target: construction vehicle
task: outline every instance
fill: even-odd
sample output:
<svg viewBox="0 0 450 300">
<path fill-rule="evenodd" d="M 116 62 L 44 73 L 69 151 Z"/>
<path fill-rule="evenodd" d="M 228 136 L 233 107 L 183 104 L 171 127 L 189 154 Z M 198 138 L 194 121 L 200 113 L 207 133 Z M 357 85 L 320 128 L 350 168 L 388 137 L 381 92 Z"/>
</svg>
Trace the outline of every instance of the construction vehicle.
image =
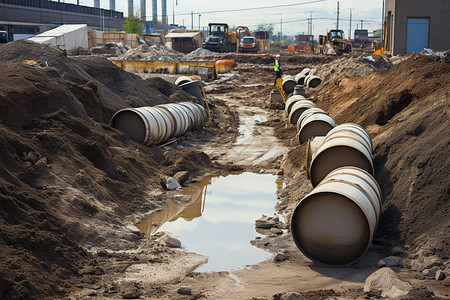
<svg viewBox="0 0 450 300">
<path fill-rule="evenodd" d="M 317 48 L 319 53 L 326 54 L 334 54 L 341 55 L 344 53 L 350 53 L 352 49 L 351 44 L 347 42 L 344 38 L 344 34 L 343 30 L 335 29 L 328 32 L 326 36 L 324 35 L 319 35 L 318 46 Z"/>
<path fill-rule="evenodd" d="M 239 52 L 245 53 L 246 52 L 257 53 L 258 51 L 258 45 L 254 36 L 246 36 L 242 38 L 239 47 Z"/>
<path fill-rule="evenodd" d="M 367 48 L 371 48 L 371 41 L 369 41 L 368 30 L 366 29 L 356 29 L 354 32 L 354 38 L 352 44 L 352 50 L 362 50 Z"/>
<path fill-rule="evenodd" d="M 209 27 L 208 32 L 208 37 L 203 44 L 203 48 L 211 51 L 218 52 L 235 52 L 237 48 L 237 40 L 236 33 L 232 32 L 229 32 L 229 28 L 228 24 L 222 23 L 209 23 L 208 26 Z"/>
<path fill-rule="evenodd" d="M 256 38 L 252 36 L 247 26 L 239 26 L 237 27 L 236 28 L 236 36 L 238 44 L 238 52 L 252 52 L 256 53 L 258 50 L 258 46 L 256 42 Z"/>
</svg>

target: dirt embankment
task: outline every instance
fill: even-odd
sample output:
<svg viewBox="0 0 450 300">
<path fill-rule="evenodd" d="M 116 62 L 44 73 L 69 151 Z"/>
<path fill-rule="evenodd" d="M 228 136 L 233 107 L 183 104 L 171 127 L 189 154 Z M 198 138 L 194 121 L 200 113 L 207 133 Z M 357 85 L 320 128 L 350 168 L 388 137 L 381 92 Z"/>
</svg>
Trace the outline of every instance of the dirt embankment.
<svg viewBox="0 0 450 300">
<path fill-rule="evenodd" d="M 111 115 L 123 107 L 149 106 L 176 101 L 196 101 L 196 99 L 168 82 L 157 79 L 143 80 L 116 67 L 106 59 L 95 57 L 66 57 L 62 51 L 46 45 L 25 41 L 19 41 L 0 46 L 0 65 L 3 71 L 0 75 L 0 252 L 0 298 L 29 299 L 62 296 L 78 282 L 90 282 L 104 272 L 92 253 L 98 249 L 123 250 L 135 248 L 143 237 L 140 233 L 127 229 L 125 217 L 158 207 L 165 201 L 159 181 L 163 175 L 173 176 L 177 171 L 188 170 L 192 176 L 212 166 L 208 156 L 193 149 L 185 149 L 181 146 L 169 152 L 159 147 L 147 147 L 135 143 L 124 134 L 108 125 Z M 180 139 L 181 145 L 184 139 L 201 135 L 205 139 L 213 137 L 217 123 L 213 122 L 207 135 L 195 131 Z M 227 109 L 219 106 L 218 111 Z"/>
</svg>

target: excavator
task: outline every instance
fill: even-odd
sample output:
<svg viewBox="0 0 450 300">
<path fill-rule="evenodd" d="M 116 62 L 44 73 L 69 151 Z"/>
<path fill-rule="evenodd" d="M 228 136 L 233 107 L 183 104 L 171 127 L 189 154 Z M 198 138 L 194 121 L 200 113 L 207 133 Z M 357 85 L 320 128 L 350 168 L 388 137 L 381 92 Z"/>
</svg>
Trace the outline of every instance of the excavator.
<svg viewBox="0 0 450 300">
<path fill-rule="evenodd" d="M 319 53 L 326 54 L 334 54 L 341 55 L 344 53 L 350 53 L 352 49 L 351 48 L 351 44 L 347 42 L 344 38 L 344 34 L 343 30 L 335 29 L 328 32 L 326 36 L 324 35 L 319 35 L 318 49 Z"/>
<path fill-rule="evenodd" d="M 218 52 L 235 52 L 237 48 L 237 40 L 235 32 L 229 32 L 229 28 L 228 24 L 222 23 L 209 23 L 208 37 L 203 44 L 203 48 L 211 51 Z"/>
</svg>

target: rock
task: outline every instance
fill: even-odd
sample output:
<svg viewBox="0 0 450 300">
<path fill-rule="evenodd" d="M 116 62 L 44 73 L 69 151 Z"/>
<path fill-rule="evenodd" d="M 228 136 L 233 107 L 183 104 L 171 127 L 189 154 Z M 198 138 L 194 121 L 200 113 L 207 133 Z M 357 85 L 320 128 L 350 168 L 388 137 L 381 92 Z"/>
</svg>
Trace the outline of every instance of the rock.
<svg viewBox="0 0 450 300">
<path fill-rule="evenodd" d="M 431 268 L 435 266 L 439 266 L 443 264 L 443 261 L 438 256 L 434 255 L 435 256 L 430 256 L 424 257 L 423 262 L 423 269 L 426 269 Z"/>
<path fill-rule="evenodd" d="M 444 263 L 443 262 L 439 257 L 435 255 L 431 256 L 425 256 L 425 252 L 421 252 L 419 255 L 418 259 L 411 260 L 411 266 L 412 270 L 418 271 L 422 271 L 426 269 L 429 269 L 435 266 L 440 266 Z"/>
<path fill-rule="evenodd" d="M 36 155 L 35 156 L 34 152 L 30 151 L 26 157 L 25 156 L 25 160 L 31 162 L 32 164 L 36 163 L 38 159 Z"/>
<path fill-rule="evenodd" d="M 174 248 L 181 248 L 181 242 L 179 240 L 169 236 L 168 235 L 165 239 L 165 244 L 167 247 Z"/>
<path fill-rule="evenodd" d="M 186 183 L 188 180 L 190 176 L 188 171 L 178 171 L 173 177 L 176 181 L 182 185 Z"/>
<path fill-rule="evenodd" d="M 364 293 L 374 293 L 379 294 L 383 297 L 393 298 L 403 296 L 408 294 L 412 287 L 409 283 L 399 280 L 396 273 L 391 269 L 387 267 L 384 267 L 371 274 L 365 281 L 364 288 Z"/>
<path fill-rule="evenodd" d="M 139 299 L 140 297 L 140 295 L 138 293 L 134 292 L 128 292 L 122 295 L 123 300 L 124 299 Z"/>
<path fill-rule="evenodd" d="M 283 293 L 279 293 L 274 295 L 273 298 L 275 300 L 303 300 L 304 298 L 299 294 L 297 293 L 285 292 Z"/>
<path fill-rule="evenodd" d="M 273 227 L 279 222 L 278 217 L 270 217 L 263 215 L 261 215 L 263 216 L 259 219 L 255 221 L 255 227 L 258 228 L 265 229 L 269 229 Z"/>
<path fill-rule="evenodd" d="M 445 271 L 444 273 L 442 270 L 438 270 L 435 275 L 435 279 L 438 280 L 444 280 L 446 277 Z"/>
<path fill-rule="evenodd" d="M 289 255 L 288 253 L 277 253 L 274 258 L 273 261 L 276 262 L 282 262 L 288 260 L 290 256 Z"/>
<path fill-rule="evenodd" d="M 422 270 L 422 274 L 425 276 L 430 277 L 435 277 L 438 271 L 440 271 L 440 268 L 438 266 L 434 266 L 434 267 L 427 269 Z"/>
<path fill-rule="evenodd" d="M 399 265 L 400 261 L 397 257 L 393 256 L 389 256 L 389 257 L 384 258 L 379 261 L 378 262 L 378 267 L 394 267 Z"/>
<path fill-rule="evenodd" d="M 165 176 L 165 177 L 161 179 L 161 183 L 166 190 L 174 190 L 180 188 L 181 186 L 174 178 L 169 176 Z"/>
<path fill-rule="evenodd" d="M 191 295 L 192 293 L 191 288 L 187 287 L 180 287 L 177 292 L 178 294 L 183 295 Z"/>
<path fill-rule="evenodd" d="M 140 233 L 140 231 L 138 227 L 134 225 L 130 224 L 126 225 L 126 228 L 133 233 L 136 234 Z"/>
<path fill-rule="evenodd" d="M 282 235 L 283 233 L 283 231 L 282 230 L 278 228 L 272 227 L 270 230 L 270 232 L 275 234 L 276 235 Z"/>
<path fill-rule="evenodd" d="M 47 167 L 47 159 L 48 158 L 44 157 L 40 159 L 35 163 L 34 167 L 37 169 L 42 169 Z"/>
<path fill-rule="evenodd" d="M 402 247 L 396 246 L 392 248 L 391 251 L 392 255 L 396 256 L 397 255 L 401 255 L 405 253 L 405 251 Z"/>
</svg>

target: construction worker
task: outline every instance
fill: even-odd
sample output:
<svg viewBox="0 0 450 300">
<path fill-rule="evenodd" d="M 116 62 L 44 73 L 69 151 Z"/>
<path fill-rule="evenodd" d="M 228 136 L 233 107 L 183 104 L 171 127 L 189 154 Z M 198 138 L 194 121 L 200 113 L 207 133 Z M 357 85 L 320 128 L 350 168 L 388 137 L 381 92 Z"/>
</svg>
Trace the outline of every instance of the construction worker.
<svg viewBox="0 0 450 300">
<path fill-rule="evenodd" d="M 276 76 L 275 80 L 275 84 L 273 85 L 276 85 L 276 82 L 278 78 L 281 78 L 282 74 L 282 72 L 280 66 L 279 60 L 280 56 L 280 54 L 276 54 L 274 64 L 275 76 Z"/>
</svg>

